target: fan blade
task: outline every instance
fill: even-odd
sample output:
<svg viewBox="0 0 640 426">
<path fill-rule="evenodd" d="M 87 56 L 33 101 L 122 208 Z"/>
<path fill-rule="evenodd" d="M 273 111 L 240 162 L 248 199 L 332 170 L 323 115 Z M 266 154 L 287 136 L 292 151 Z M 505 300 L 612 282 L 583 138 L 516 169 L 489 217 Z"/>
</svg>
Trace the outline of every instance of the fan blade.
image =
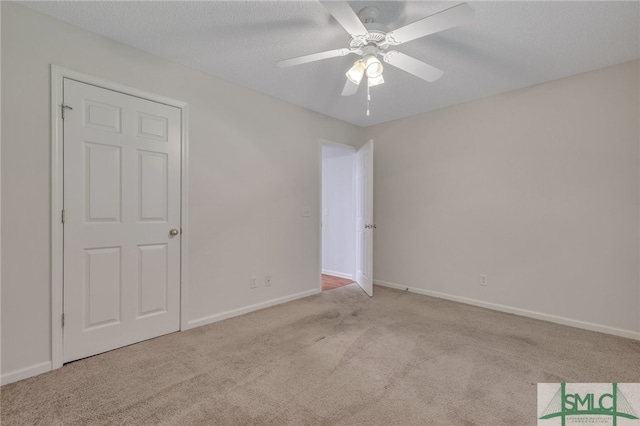
<svg viewBox="0 0 640 426">
<path fill-rule="evenodd" d="M 390 32 L 387 34 L 387 38 L 394 46 L 403 43 L 448 29 L 457 26 L 468 23 L 473 19 L 475 12 L 467 3 L 462 3 L 452 7 Z"/>
<path fill-rule="evenodd" d="M 384 61 L 398 68 L 414 75 L 428 82 L 432 82 L 438 79 L 443 75 L 443 71 L 405 54 L 397 51 L 388 51 L 384 57 Z"/>
<path fill-rule="evenodd" d="M 368 31 L 360 19 L 347 2 L 337 1 L 319 1 L 327 10 L 350 35 L 355 36 L 367 35 Z"/>
<path fill-rule="evenodd" d="M 346 82 L 341 95 L 344 96 L 349 96 L 354 95 L 357 91 L 359 87 L 360 86 L 356 84 L 347 78 Z"/>
<path fill-rule="evenodd" d="M 330 58 L 341 56 L 345 56 L 352 53 L 350 49 L 346 48 L 342 48 L 313 54 L 306 55 L 285 60 L 280 61 L 276 62 L 279 67 L 288 67 L 307 63 Z"/>
</svg>

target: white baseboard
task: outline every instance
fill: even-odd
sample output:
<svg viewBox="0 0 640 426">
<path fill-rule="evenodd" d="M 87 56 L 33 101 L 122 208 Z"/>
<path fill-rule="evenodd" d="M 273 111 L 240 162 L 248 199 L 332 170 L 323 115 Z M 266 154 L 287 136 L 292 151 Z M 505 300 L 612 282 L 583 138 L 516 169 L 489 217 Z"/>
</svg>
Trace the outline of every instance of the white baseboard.
<svg viewBox="0 0 640 426">
<path fill-rule="evenodd" d="M 0 379 L 0 383 L 3 385 L 11 383 L 31 377 L 47 372 L 52 370 L 52 365 L 51 361 L 41 363 L 37 364 L 17 370 L 12 371 L 2 375 Z"/>
<path fill-rule="evenodd" d="M 330 270 L 322 269 L 322 274 L 330 275 L 335 276 L 342 278 L 351 279 L 353 280 L 353 274 L 346 273 L 335 271 Z"/>
<path fill-rule="evenodd" d="M 270 300 L 256 304 L 240 308 L 226 311 L 216 314 L 187 321 L 187 327 L 183 329 L 186 330 L 216 322 L 248 313 L 266 308 L 288 302 L 320 293 L 320 288 L 311 290 L 283 297 Z"/>
<path fill-rule="evenodd" d="M 609 334 L 636 340 L 640 340 L 640 332 L 638 332 L 572 319 L 513 307 L 469 298 L 407 286 L 385 281 L 374 279 L 374 284 L 391 288 L 408 291 L 415 293 L 458 302 L 481 307 L 502 312 L 510 313 L 522 316 L 546 321 L 563 325 Z"/>
</svg>

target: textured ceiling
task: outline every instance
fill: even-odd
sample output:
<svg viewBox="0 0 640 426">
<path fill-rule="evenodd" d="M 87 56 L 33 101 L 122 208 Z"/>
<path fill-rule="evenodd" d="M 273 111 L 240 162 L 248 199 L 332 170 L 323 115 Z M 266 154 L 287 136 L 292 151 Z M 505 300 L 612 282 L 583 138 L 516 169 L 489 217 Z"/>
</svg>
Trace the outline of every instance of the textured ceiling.
<svg viewBox="0 0 640 426">
<path fill-rule="evenodd" d="M 284 69 L 276 67 L 277 60 L 348 46 L 349 36 L 319 3 L 312 1 L 224 1 L 56 2 L 21 2 L 26 6 L 96 33 L 312 110 L 362 126 L 366 126 L 416 114 L 632 60 L 639 57 L 640 19 L 639 2 L 468 2 L 476 12 L 473 23 L 409 42 L 395 48 L 445 71 L 444 76 L 431 84 L 390 66 L 384 67 L 385 84 L 372 88 L 371 117 L 366 117 L 366 91 L 363 86 L 355 96 L 340 97 L 345 80 L 344 73 L 358 56 L 340 57 Z M 355 12 L 372 5 L 381 9 L 378 21 L 394 29 L 456 4 L 449 2 L 399 2 L 349 1 Z"/>
</svg>

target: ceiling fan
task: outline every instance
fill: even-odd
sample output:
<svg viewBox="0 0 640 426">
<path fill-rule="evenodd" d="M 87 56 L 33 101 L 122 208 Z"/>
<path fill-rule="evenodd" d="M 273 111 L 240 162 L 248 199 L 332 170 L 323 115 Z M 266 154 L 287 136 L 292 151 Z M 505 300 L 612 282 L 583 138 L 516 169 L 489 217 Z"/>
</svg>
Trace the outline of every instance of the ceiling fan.
<svg viewBox="0 0 640 426">
<path fill-rule="evenodd" d="M 406 54 L 388 48 L 467 23 L 473 19 L 474 11 L 466 2 L 459 4 L 392 31 L 383 25 L 375 22 L 379 9 L 370 6 L 363 8 L 357 15 L 346 2 L 319 1 L 350 35 L 349 47 L 331 50 L 297 57 L 277 62 L 278 67 L 288 67 L 330 58 L 355 54 L 361 56 L 346 73 L 347 79 L 341 96 L 349 96 L 356 93 L 365 74 L 368 88 L 383 83 L 383 66 L 378 57 L 388 64 L 412 74 L 428 82 L 432 82 L 443 76 L 443 71 Z"/>
</svg>

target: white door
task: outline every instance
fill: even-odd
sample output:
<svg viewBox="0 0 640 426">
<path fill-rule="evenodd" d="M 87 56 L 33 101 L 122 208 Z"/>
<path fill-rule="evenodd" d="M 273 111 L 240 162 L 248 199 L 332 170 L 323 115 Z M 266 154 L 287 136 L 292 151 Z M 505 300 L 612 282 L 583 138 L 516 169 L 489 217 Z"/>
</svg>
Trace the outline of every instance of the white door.
<svg viewBox="0 0 640 426">
<path fill-rule="evenodd" d="M 64 93 L 65 116 L 64 123 L 64 298 L 63 361 L 68 362 L 178 330 L 180 313 L 180 152 L 181 146 L 180 109 L 173 107 L 64 78 Z"/>
<path fill-rule="evenodd" d="M 356 282 L 369 296 L 373 296 L 373 251 L 372 247 L 373 241 L 373 230 L 375 226 L 373 222 L 373 140 L 370 140 L 361 148 L 356 152 Z"/>
</svg>

